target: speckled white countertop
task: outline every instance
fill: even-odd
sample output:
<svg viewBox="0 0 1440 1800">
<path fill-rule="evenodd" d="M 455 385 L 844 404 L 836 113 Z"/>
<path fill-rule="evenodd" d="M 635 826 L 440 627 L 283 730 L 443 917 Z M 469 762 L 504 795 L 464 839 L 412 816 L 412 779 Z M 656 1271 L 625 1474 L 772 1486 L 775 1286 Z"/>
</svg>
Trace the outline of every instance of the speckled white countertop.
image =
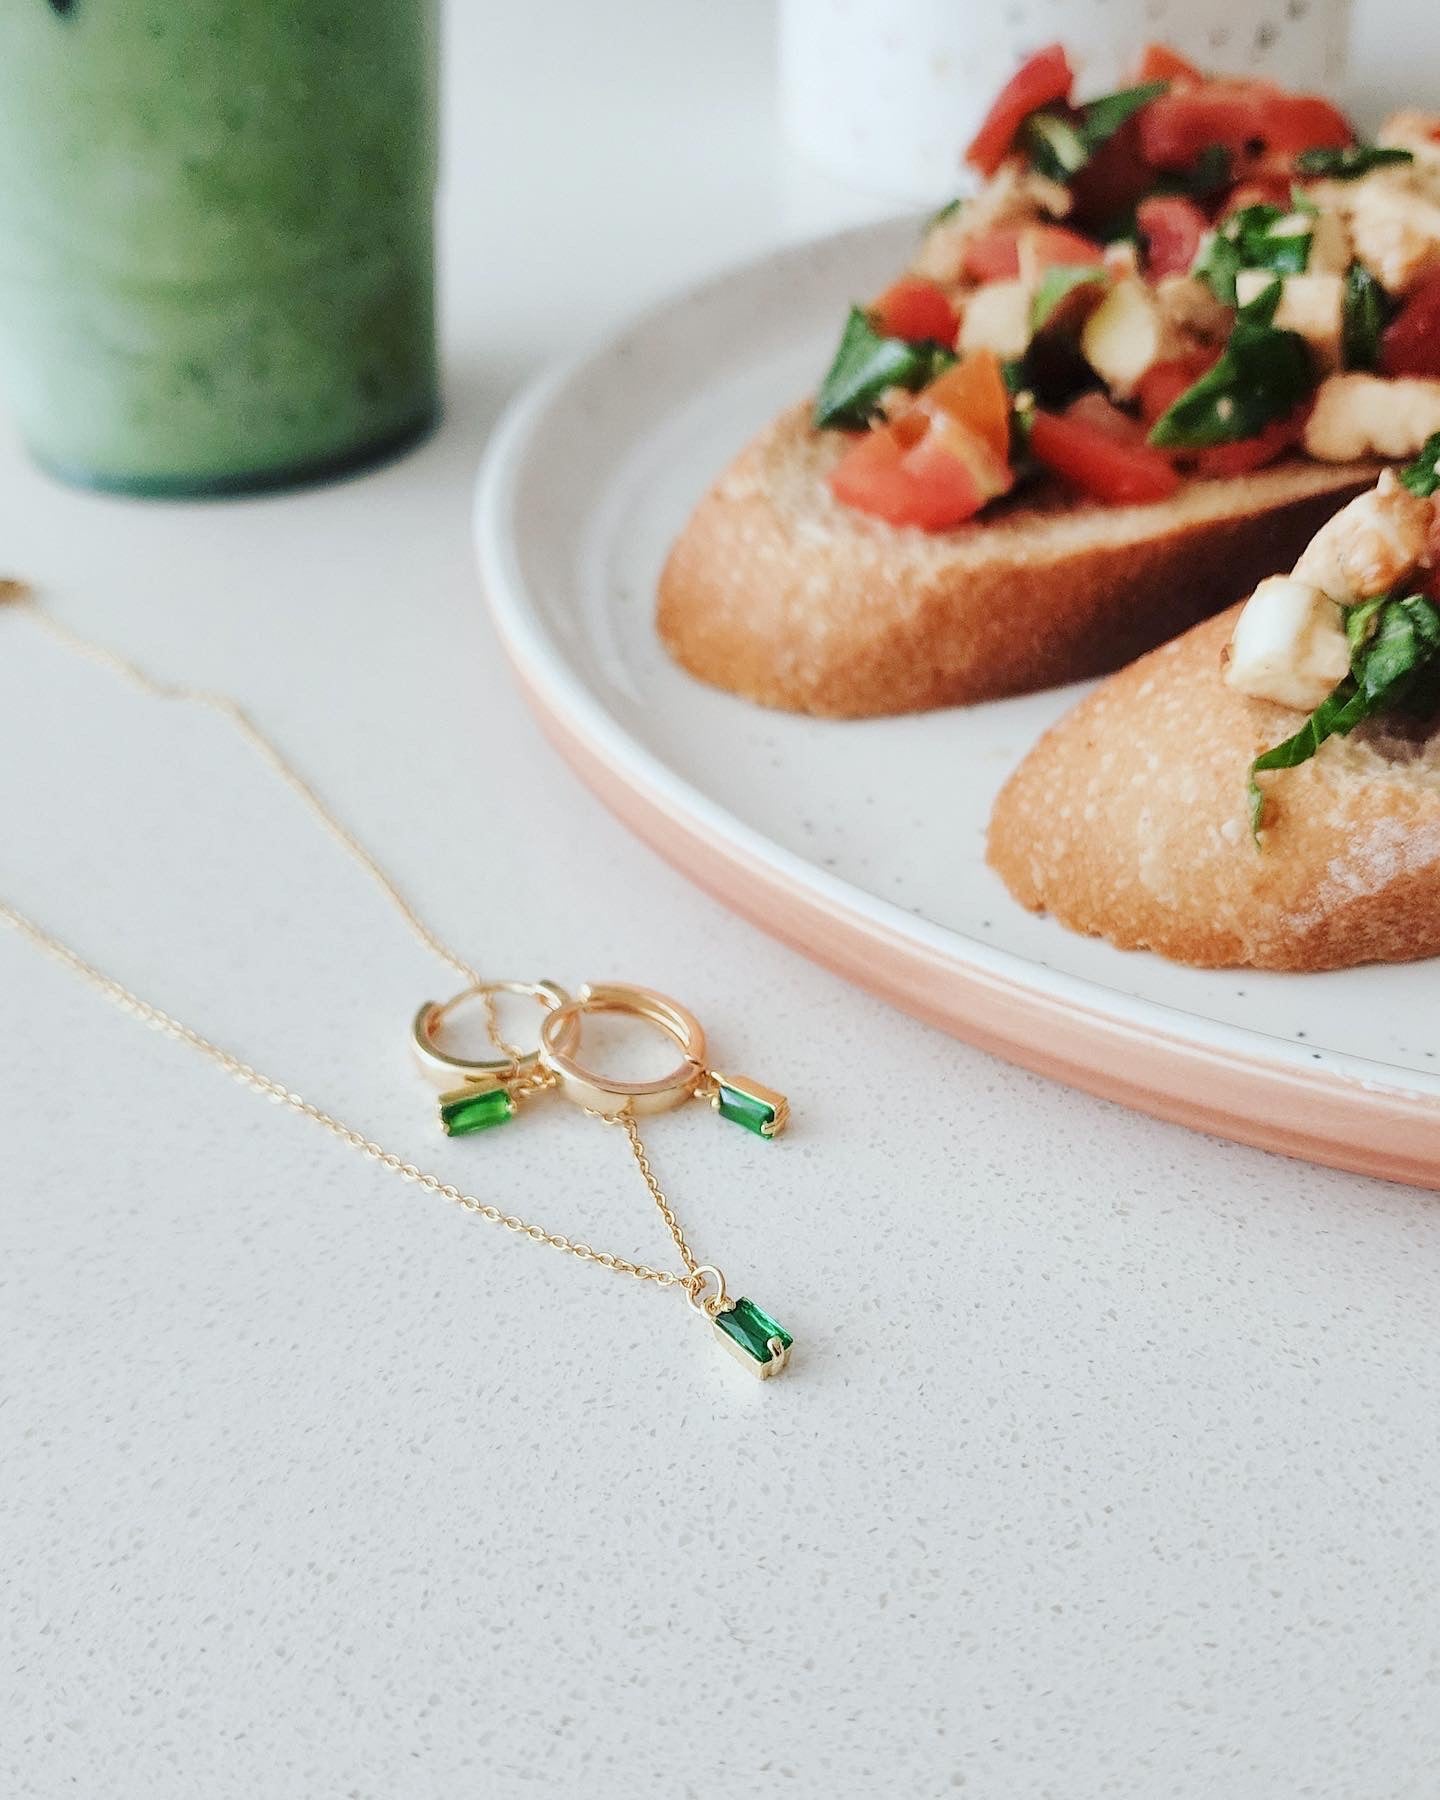
<svg viewBox="0 0 1440 1800">
<path fill-rule="evenodd" d="M 796 1360 L 783 1382 L 749 1382 L 675 1298 L 560 1261 L 405 1188 L 111 1011 L 10 936 L 0 937 L 0 1543 L 0 1791 L 30 1800 L 718 1799 L 722 1796 L 1009 1800 L 1430 1800 L 1439 1787 L 1440 1213 L 1433 1198 L 1271 1159 L 1138 1118 L 1001 1065 L 878 1006 L 721 912 L 628 838 L 543 746 L 510 689 L 472 579 L 466 502 L 478 448 L 502 398 L 537 361 L 680 279 L 859 207 L 776 155 L 763 7 L 548 4 L 452 10 L 448 425 L 423 452 L 369 480 L 303 496 L 215 507 L 131 505 L 61 492 L 0 450 L 0 551 L 63 611 L 157 664 L 243 693 L 472 955 L 499 972 L 639 979 L 689 998 L 741 1062 L 794 1096 L 794 1134 L 772 1148 L 688 1114 L 657 1122 L 651 1145 L 698 1246 L 795 1330 Z M 150 707 L 0 619 L 0 888 L 130 982 L 389 1143 L 557 1227 L 647 1257 L 665 1246 L 617 1139 L 569 1112 L 437 1150 L 402 1044 L 409 1011 L 447 981 L 224 733 Z"/>
</svg>

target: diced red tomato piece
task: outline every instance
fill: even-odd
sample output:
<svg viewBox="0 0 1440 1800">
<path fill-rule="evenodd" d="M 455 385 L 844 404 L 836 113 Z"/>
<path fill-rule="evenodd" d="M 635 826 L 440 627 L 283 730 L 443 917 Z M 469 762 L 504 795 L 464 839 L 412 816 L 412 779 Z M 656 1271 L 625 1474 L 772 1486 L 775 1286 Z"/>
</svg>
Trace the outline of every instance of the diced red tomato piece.
<svg viewBox="0 0 1440 1800">
<path fill-rule="evenodd" d="M 1039 51 L 1026 60 L 997 97 L 966 152 L 966 160 L 983 175 L 991 176 L 1011 149 L 1020 126 L 1032 111 L 1068 99 L 1074 77 L 1063 47 L 1055 43 Z"/>
<path fill-rule="evenodd" d="M 1166 457 L 1141 440 L 1123 440 L 1114 430 L 1072 410 L 1062 415 L 1037 411 L 1033 418 L 1028 441 L 1034 458 L 1073 488 L 1102 501 L 1114 504 L 1142 503 L 1167 498 L 1176 492 L 1182 480 Z"/>
<path fill-rule="evenodd" d="M 915 341 L 933 340 L 948 345 L 953 344 L 958 327 L 958 318 L 944 290 L 932 281 L 916 276 L 906 276 L 897 281 L 878 298 L 869 311 L 876 329 L 885 335 Z"/>
<path fill-rule="evenodd" d="M 1188 388 L 1194 384 L 1218 359 L 1220 352 L 1218 348 L 1212 352 L 1196 352 L 1189 356 L 1157 362 L 1142 376 L 1138 384 L 1137 395 L 1141 416 L 1147 428 L 1153 425 Z"/>
<path fill-rule="evenodd" d="M 1210 81 L 1197 88 L 1176 90 L 1155 100 L 1139 114 L 1141 141 L 1147 158 L 1157 169 L 1186 170 L 1212 145 L 1228 149 L 1239 164 L 1270 151 L 1288 155 L 1313 147 L 1338 147 L 1354 142 L 1353 127 L 1339 110 L 1319 96 L 1290 94 L 1271 83 L 1258 81 Z"/>
<path fill-rule="evenodd" d="M 1235 476 L 1251 472 L 1272 463 L 1300 440 L 1311 407 L 1308 403 L 1286 419 L 1275 421 L 1254 437 L 1201 450 L 1195 455 L 1193 465 L 1195 474 L 1206 477 Z"/>
<path fill-rule="evenodd" d="M 1205 80 L 1204 73 L 1194 64 L 1166 44 L 1150 43 L 1143 48 L 1134 76 L 1138 85 L 1159 80 L 1200 83 Z"/>
<path fill-rule="evenodd" d="M 1426 278 L 1407 298 L 1397 316 L 1381 335 L 1380 370 L 1388 376 L 1440 377 L 1440 272 Z"/>
<path fill-rule="evenodd" d="M 1072 199 L 1071 219 L 1079 226 L 1103 231 L 1119 223 L 1156 184 L 1156 173 L 1144 158 L 1140 141 L 1138 117 L 1131 117 L 1096 150 L 1068 184 Z"/>
<path fill-rule="evenodd" d="M 967 427 L 990 448 L 1000 462 L 1009 460 L 1011 400 L 1003 378 L 1000 359 L 993 351 L 974 351 L 942 374 L 919 395 L 915 405 L 931 415 L 938 410 Z"/>
<path fill-rule="evenodd" d="M 1024 240 L 1027 262 L 1033 263 L 1035 272 L 1058 266 L 1100 266 L 1103 261 L 1103 247 L 1092 239 L 1060 226 L 1032 224 L 1018 227 L 1004 227 L 980 234 L 966 245 L 964 253 L 964 273 L 979 283 L 1016 278 L 1021 272 L 1021 245 Z"/>
<path fill-rule="evenodd" d="M 1145 271 L 1152 279 L 1188 273 L 1208 225 L 1207 217 L 1194 202 L 1182 196 L 1154 196 L 1141 201 L 1136 211 L 1136 223 L 1145 247 Z"/>
<path fill-rule="evenodd" d="M 1145 442 L 1145 429 L 1139 420 L 1124 411 L 1098 390 L 1080 396 L 1066 408 L 1064 416 L 1068 421 L 1077 422 L 1093 428 L 1115 442 L 1132 444 Z"/>
<path fill-rule="evenodd" d="M 852 444 L 830 475 L 830 488 L 840 502 L 896 526 L 915 526 L 932 531 L 947 530 L 974 516 L 988 501 L 1008 491 L 1014 479 L 1008 464 L 987 442 L 942 412 L 928 418 L 913 407 L 892 427 L 875 428 Z"/>
</svg>

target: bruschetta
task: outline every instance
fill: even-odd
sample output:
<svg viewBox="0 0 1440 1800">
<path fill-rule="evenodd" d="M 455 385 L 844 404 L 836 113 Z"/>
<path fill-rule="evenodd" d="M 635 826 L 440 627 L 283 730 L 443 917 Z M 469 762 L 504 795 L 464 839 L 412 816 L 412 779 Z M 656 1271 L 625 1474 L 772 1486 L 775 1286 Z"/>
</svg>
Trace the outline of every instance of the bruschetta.
<svg viewBox="0 0 1440 1800">
<path fill-rule="evenodd" d="M 1167 51 L 1148 50 L 1127 90 L 1078 102 L 1065 53 L 1056 45 L 1029 60 L 1002 94 L 967 154 L 982 186 L 929 221 L 908 270 L 869 304 L 853 306 L 814 400 L 781 415 L 714 484 L 671 551 L 659 586 L 658 631 L 677 661 L 697 676 L 766 704 L 837 717 L 897 713 L 1021 692 L 1112 669 L 1218 609 L 1293 560 L 1336 503 L 1365 489 L 1385 462 L 1413 456 L 1440 426 L 1440 119 L 1406 111 L 1366 144 L 1330 102 L 1258 82 L 1208 78 Z"/>
<path fill-rule="evenodd" d="M 1184 963 L 1294 970 L 1328 969 L 1370 961 L 1398 962 L 1440 954 L 1440 544 L 1435 505 L 1439 435 L 1416 461 L 1347 505 L 1320 530 L 1287 574 L 1266 577 L 1246 602 L 1112 676 L 1042 738 L 999 794 L 989 830 L 989 860 L 1020 903 L 1127 949 L 1148 949 Z"/>
</svg>

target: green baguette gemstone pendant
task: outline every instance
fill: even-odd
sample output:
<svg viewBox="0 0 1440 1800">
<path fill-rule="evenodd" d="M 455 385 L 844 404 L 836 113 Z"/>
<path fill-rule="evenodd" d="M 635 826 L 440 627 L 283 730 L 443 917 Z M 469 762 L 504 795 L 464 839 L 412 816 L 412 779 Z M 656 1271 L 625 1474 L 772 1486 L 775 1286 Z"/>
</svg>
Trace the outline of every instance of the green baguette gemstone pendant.
<svg viewBox="0 0 1440 1800">
<path fill-rule="evenodd" d="M 782 1372 L 787 1364 L 794 1339 L 777 1322 L 747 1298 L 742 1297 L 713 1316 L 712 1324 L 716 1337 L 739 1360 L 761 1379 L 769 1378 Z"/>
<path fill-rule="evenodd" d="M 440 1095 L 440 1121 L 447 1136 L 456 1137 L 488 1129 L 509 1121 L 515 1114 L 516 1102 L 502 1086 L 488 1089 L 462 1088 Z"/>
<path fill-rule="evenodd" d="M 713 1078 L 716 1084 L 711 1103 L 721 1117 L 741 1125 L 756 1135 L 769 1139 L 778 1134 L 788 1121 L 789 1107 L 786 1097 L 747 1077 L 733 1077 L 715 1072 Z"/>
</svg>

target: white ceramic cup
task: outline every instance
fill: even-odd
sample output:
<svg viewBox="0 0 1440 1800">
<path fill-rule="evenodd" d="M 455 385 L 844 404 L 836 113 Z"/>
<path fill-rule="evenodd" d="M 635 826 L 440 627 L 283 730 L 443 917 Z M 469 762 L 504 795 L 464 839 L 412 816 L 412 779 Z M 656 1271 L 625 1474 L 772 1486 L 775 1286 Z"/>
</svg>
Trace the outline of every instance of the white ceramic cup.
<svg viewBox="0 0 1440 1800">
<path fill-rule="evenodd" d="M 1026 54 L 1048 42 L 1063 41 L 1075 63 L 1080 93 L 1095 94 L 1122 84 L 1142 44 L 1162 40 L 1205 66 L 1226 72 L 1264 74 L 1296 88 L 1333 86 L 1343 66 L 1351 0 L 1062 0 L 782 0 L 780 19 L 781 106 L 786 133 L 801 152 L 826 171 L 868 191 L 930 201 L 954 184 L 961 152 L 997 91 Z"/>
</svg>

